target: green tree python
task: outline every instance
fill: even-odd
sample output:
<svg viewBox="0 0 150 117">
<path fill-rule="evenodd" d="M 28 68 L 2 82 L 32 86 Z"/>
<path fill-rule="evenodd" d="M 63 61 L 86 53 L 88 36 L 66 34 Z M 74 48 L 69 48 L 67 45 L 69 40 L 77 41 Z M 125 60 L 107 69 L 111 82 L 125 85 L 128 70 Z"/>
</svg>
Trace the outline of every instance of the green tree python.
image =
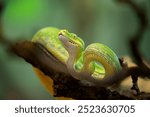
<svg viewBox="0 0 150 117">
<path fill-rule="evenodd" d="M 121 70 L 121 66 L 119 60 L 117 56 L 110 48 L 103 44 L 99 43 L 93 43 L 89 45 L 85 48 L 85 45 L 83 40 L 75 34 L 71 33 L 64 29 L 62 30 L 52 27 L 47 27 L 42 29 L 36 33 L 32 40 L 32 42 L 40 43 L 42 45 L 56 58 L 67 67 L 67 69 L 70 75 L 75 78 L 82 81 L 86 81 L 96 85 L 102 86 L 113 85 L 115 80 L 108 77 Z M 62 66 L 58 66 L 56 67 L 60 67 Z M 57 66 L 52 66 L 55 67 Z"/>
</svg>

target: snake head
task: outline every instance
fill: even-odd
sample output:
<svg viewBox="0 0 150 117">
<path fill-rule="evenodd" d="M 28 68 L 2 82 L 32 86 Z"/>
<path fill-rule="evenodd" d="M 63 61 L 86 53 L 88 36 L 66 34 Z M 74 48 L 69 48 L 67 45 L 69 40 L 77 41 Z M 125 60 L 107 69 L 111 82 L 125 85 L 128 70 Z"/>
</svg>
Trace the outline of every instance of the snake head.
<svg viewBox="0 0 150 117">
<path fill-rule="evenodd" d="M 71 49 L 73 49 L 78 50 L 76 49 L 84 50 L 84 43 L 81 38 L 79 38 L 76 34 L 68 32 L 67 30 L 61 30 L 59 33 L 59 38 L 60 40 L 68 51 Z"/>
</svg>

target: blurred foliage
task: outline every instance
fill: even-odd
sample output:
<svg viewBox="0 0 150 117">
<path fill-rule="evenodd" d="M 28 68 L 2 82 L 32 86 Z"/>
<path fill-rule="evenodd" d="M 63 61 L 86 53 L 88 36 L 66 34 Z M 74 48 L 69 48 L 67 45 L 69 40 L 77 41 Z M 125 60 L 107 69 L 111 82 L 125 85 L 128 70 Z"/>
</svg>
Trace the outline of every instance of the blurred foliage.
<svg viewBox="0 0 150 117">
<path fill-rule="evenodd" d="M 4 7 L 1 18 L 2 24 L 2 29 L 5 37 L 14 42 L 15 42 L 19 39 L 25 39 L 30 40 L 37 31 L 41 28 L 51 26 L 60 28 L 64 28 L 79 35 L 85 41 L 87 45 L 91 43 L 98 42 L 106 44 L 116 52 L 118 56 L 129 55 L 129 50 L 128 39 L 135 34 L 138 29 L 139 23 L 137 18 L 135 14 L 129 6 L 125 4 L 120 4 L 113 0 L 2 0 Z M 12 55 L 8 52 L 6 47 L 1 44 L 0 45 L 0 99 L 52 99 L 37 78 L 32 69 L 32 66 L 25 62 L 21 59 Z M 150 28 L 149 26 L 143 37 L 143 42 L 141 43 L 141 47 L 142 51 L 147 58 L 150 59 L 149 47 L 150 39 Z M 134 0 L 139 6 L 144 8 L 148 11 L 150 11 L 150 0 Z M 147 11 L 148 18 L 150 19 L 150 16 Z"/>
</svg>

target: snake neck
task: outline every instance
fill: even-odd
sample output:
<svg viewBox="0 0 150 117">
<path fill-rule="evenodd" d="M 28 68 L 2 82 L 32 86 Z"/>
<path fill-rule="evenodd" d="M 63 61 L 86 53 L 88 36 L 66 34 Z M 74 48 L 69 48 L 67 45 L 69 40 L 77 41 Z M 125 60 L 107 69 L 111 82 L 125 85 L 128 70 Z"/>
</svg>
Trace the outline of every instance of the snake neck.
<svg viewBox="0 0 150 117">
<path fill-rule="evenodd" d="M 82 51 L 79 49 L 75 49 L 73 50 L 68 50 L 69 56 L 69 57 L 66 64 L 67 64 L 67 67 L 69 72 L 74 78 L 79 79 L 80 79 L 80 75 L 79 70 L 78 72 L 75 68 L 75 65 L 81 56 Z"/>
</svg>

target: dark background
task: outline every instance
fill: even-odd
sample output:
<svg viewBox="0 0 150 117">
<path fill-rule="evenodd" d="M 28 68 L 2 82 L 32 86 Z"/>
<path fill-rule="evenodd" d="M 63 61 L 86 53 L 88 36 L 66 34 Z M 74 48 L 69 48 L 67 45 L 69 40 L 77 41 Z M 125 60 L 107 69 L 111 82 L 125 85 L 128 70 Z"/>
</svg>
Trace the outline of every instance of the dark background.
<svg viewBox="0 0 150 117">
<path fill-rule="evenodd" d="M 86 45 L 96 42 L 102 43 L 107 45 L 114 50 L 119 57 L 124 55 L 131 56 L 129 50 L 129 46 L 128 42 L 129 38 L 135 34 L 139 27 L 139 20 L 134 12 L 130 6 L 126 4 L 121 4 L 113 0 L 2 0 L 0 1 L 4 6 L 1 17 L 1 25 L 4 36 L 10 41 L 15 42 L 22 39 L 31 40 L 34 34 L 41 28 L 50 26 L 57 27 L 61 29 L 66 29 L 77 34 L 79 36 L 85 41 Z M 53 99 L 42 85 L 36 75 L 33 71 L 31 65 L 27 63 L 22 59 L 18 57 L 14 56 L 7 51 L 7 47 L 0 42 L 0 99 Z M 143 39 L 141 43 L 140 48 L 146 57 L 150 60 L 150 28 L 149 25 L 143 36 Z M 148 20 L 150 20 L 150 14 L 148 14 L 150 10 L 150 0 L 134 0 L 137 5 L 144 8 L 147 10 Z"/>
</svg>

